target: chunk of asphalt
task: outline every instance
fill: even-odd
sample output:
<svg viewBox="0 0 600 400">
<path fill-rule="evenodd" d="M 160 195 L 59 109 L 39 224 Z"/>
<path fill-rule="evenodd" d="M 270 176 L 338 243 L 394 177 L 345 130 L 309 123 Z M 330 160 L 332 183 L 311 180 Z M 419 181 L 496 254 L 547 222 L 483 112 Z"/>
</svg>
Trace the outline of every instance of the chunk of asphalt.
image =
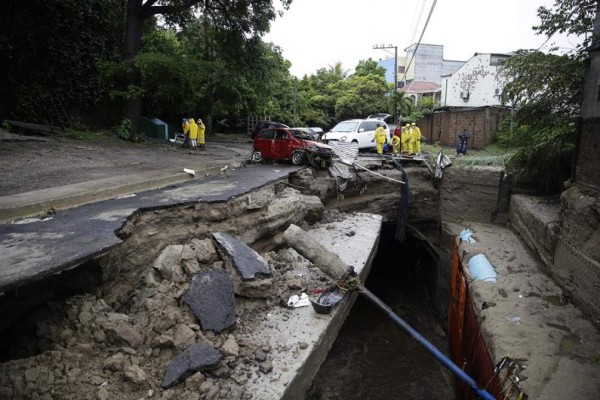
<svg viewBox="0 0 600 400">
<path fill-rule="evenodd" d="M 207 330 L 211 330 L 218 333 L 236 324 L 236 319 L 234 297 L 234 286 L 233 279 L 230 274 L 223 270 L 213 270 L 213 271 L 197 274 L 193 279 L 188 290 L 182 295 L 182 300 L 190 306 L 193 312 L 200 322 L 203 329 Z"/>
<path fill-rule="evenodd" d="M 225 233 L 218 232 L 213 234 L 217 247 L 223 258 L 231 264 L 237 271 L 242 280 L 254 280 L 258 277 L 270 275 L 271 271 L 266 261 L 258 253 L 241 241 Z"/>
<path fill-rule="evenodd" d="M 180 381 L 195 372 L 216 368 L 223 357 L 222 353 L 210 346 L 200 343 L 196 343 L 187 348 L 185 351 L 178 355 L 167 365 L 162 383 L 162 388 L 167 388 Z"/>
</svg>

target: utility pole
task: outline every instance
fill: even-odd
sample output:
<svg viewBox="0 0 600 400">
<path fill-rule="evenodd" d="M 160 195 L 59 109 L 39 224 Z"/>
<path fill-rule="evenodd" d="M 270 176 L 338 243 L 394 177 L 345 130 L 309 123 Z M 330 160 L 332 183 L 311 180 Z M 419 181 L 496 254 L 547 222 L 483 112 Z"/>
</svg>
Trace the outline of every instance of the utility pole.
<svg viewBox="0 0 600 400">
<path fill-rule="evenodd" d="M 397 83 L 398 85 L 397 74 L 398 71 L 397 66 L 397 46 L 395 46 L 391 44 L 387 45 L 373 45 L 373 49 L 394 49 L 394 93 L 397 89 Z"/>
<path fill-rule="evenodd" d="M 397 46 L 395 46 L 391 44 L 387 45 L 373 45 L 373 49 L 394 49 L 394 87 L 393 92 L 396 93 L 398 85 L 398 81 L 397 76 L 398 70 L 397 65 L 398 61 L 397 50 Z M 394 115 L 394 122 L 396 123 L 400 123 L 401 119 L 400 115 Z M 396 114 L 397 110 L 395 113 Z"/>
</svg>

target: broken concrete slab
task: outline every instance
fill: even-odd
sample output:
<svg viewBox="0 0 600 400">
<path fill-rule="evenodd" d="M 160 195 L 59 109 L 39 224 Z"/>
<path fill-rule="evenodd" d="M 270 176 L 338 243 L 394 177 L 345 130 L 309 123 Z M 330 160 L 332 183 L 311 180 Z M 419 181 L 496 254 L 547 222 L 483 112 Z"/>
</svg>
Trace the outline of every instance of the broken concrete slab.
<svg viewBox="0 0 600 400">
<path fill-rule="evenodd" d="M 218 333 L 236 324 L 236 320 L 233 285 L 233 278 L 225 270 L 215 270 L 208 272 L 199 274 L 194 277 L 189 288 L 182 297 L 182 300 L 190 306 L 193 312 L 200 322 L 203 330 L 211 330 Z"/>
<path fill-rule="evenodd" d="M 223 356 L 218 350 L 208 345 L 198 343 L 192 345 L 183 352 L 177 356 L 167 365 L 161 386 L 167 388 L 184 379 L 188 376 L 198 371 L 216 368 Z"/>
<path fill-rule="evenodd" d="M 165 279 L 171 279 L 172 272 L 173 266 L 180 264 L 183 249 L 183 245 L 170 245 L 166 247 L 156 259 L 154 263 L 154 268 L 160 272 L 161 276 Z"/>
<path fill-rule="evenodd" d="M 258 253 L 241 241 L 225 233 L 218 232 L 212 234 L 216 242 L 218 250 L 225 261 L 235 268 L 242 280 L 253 280 L 259 277 L 267 276 L 271 274 L 270 268 L 264 259 Z"/>
</svg>

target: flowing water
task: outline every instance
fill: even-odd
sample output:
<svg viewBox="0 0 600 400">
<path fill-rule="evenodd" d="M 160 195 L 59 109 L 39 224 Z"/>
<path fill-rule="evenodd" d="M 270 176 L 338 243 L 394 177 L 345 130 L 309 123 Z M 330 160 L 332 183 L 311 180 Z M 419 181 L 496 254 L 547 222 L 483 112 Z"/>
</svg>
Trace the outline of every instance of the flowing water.
<svg viewBox="0 0 600 400">
<path fill-rule="evenodd" d="M 454 399 L 453 377 L 430 353 L 364 297 L 359 296 L 330 351 L 326 360 L 320 369 L 305 400 L 366 399 Z M 409 237 L 405 243 L 400 245 L 393 241 L 393 227 L 386 227 L 383 231 L 378 254 L 365 285 L 389 306 L 404 320 L 439 349 L 448 355 L 447 338 L 441 324 L 435 316 L 429 293 L 432 272 L 435 268 L 435 262 L 424 250 L 419 241 Z"/>
</svg>

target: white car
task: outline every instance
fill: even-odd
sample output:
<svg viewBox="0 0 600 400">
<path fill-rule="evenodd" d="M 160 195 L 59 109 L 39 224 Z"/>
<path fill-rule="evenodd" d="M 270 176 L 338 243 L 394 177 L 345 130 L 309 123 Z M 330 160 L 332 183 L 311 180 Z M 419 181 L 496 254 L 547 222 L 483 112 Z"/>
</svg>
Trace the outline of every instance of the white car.
<svg viewBox="0 0 600 400">
<path fill-rule="evenodd" d="M 323 142 L 328 143 L 335 141 L 346 142 L 357 142 L 359 149 L 364 149 L 375 148 L 374 134 L 378 124 L 382 125 L 386 132 L 386 137 L 389 137 L 389 128 L 385 122 L 379 119 L 353 119 L 340 122 L 320 138 Z"/>
</svg>

